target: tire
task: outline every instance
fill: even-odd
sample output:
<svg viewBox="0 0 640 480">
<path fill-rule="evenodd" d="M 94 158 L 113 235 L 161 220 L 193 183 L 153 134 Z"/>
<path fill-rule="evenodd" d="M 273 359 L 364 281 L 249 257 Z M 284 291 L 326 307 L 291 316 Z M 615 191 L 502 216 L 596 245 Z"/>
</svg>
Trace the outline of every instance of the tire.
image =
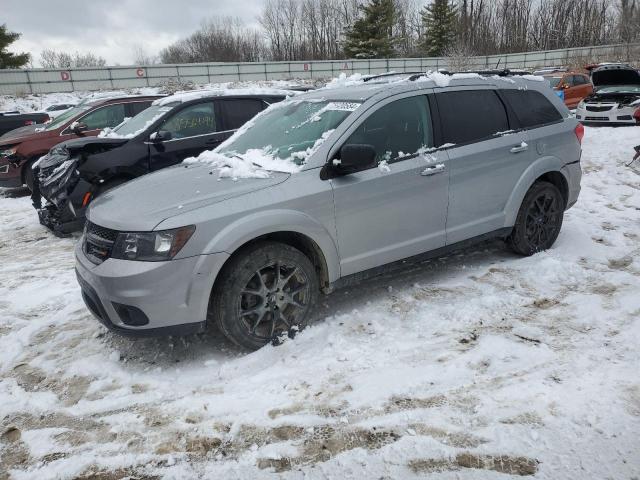
<svg viewBox="0 0 640 480">
<path fill-rule="evenodd" d="M 556 186 L 547 182 L 541 181 L 534 183 L 525 196 L 519 210 L 513 230 L 507 240 L 508 245 L 517 253 L 525 256 L 529 256 L 549 248 L 553 245 L 559 234 L 563 221 L 565 202 L 561 193 Z"/>
<path fill-rule="evenodd" d="M 306 326 L 319 295 L 319 284 L 315 268 L 309 258 L 295 248 L 285 244 L 273 242 L 260 242 L 236 253 L 223 269 L 211 295 L 208 316 L 208 321 L 215 324 L 224 335 L 237 345 L 252 350 L 258 349 L 270 342 L 277 343 L 278 336 L 287 332 L 291 338 L 298 331 Z M 275 280 L 278 271 L 280 281 Z"/>
</svg>

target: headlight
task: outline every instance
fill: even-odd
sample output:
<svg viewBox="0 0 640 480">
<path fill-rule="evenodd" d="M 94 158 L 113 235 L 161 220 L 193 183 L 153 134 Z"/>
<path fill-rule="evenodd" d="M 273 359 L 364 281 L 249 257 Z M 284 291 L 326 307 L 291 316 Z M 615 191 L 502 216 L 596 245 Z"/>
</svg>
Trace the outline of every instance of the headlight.
<svg viewBox="0 0 640 480">
<path fill-rule="evenodd" d="M 195 231 L 195 226 L 192 225 L 175 229 L 155 232 L 145 232 L 119 233 L 114 244 L 111 257 L 117 259 L 144 261 L 164 261 L 173 259 L 187 242 Z"/>
<path fill-rule="evenodd" d="M 13 146 L 15 147 L 7 148 L 9 149 L 0 150 L 0 157 L 8 157 L 12 156 L 16 153 L 17 149 L 17 146 Z"/>
</svg>

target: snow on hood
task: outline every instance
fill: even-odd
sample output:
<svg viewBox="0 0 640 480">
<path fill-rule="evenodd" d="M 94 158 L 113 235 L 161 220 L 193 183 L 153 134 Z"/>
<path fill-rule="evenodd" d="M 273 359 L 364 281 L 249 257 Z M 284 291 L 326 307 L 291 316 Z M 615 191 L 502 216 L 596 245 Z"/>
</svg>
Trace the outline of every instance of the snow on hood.
<svg viewBox="0 0 640 480">
<path fill-rule="evenodd" d="M 101 195 L 91 204 L 88 217 L 93 222 L 106 227 L 122 231 L 151 231 L 164 220 L 196 209 L 213 205 L 223 201 L 281 183 L 290 177 L 288 173 L 270 172 L 268 178 L 253 178 L 234 181 L 230 178 L 216 178 L 206 164 L 187 165 L 179 164 L 130 181 Z"/>
</svg>

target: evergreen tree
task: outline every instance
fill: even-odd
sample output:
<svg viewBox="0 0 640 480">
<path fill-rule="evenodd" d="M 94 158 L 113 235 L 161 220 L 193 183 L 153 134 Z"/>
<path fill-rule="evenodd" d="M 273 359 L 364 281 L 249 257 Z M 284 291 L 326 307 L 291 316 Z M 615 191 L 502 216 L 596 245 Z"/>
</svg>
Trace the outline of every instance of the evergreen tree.
<svg viewBox="0 0 640 480">
<path fill-rule="evenodd" d="M 23 66 L 29 62 L 30 56 L 28 53 L 14 54 L 7 51 L 8 46 L 16 41 L 21 35 L 17 33 L 8 31 L 6 25 L 0 25 L 0 69 L 19 68 Z"/>
<path fill-rule="evenodd" d="M 443 56 L 446 52 L 447 48 L 454 42 L 456 34 L 457 16 L 457 10 L 455 4 L 449 0 L 434 0 L 431 4 L 425 6 L 421 13 L 422 21 L 425 34 L 421 46 L 422 50 L 429 56 Z"/>
<path fill-rule="evenodd" d="M 346 34 L 346 40 L 344 48 L 345 55 L 350 58 L 387 58 L 393 56 L 395 40 L 393 36 L 393 27 L 395 16 L 395 6 L 393 0 L 371 0 L 368 4 L 360 6 L 361 16 Z"/>
</svg>

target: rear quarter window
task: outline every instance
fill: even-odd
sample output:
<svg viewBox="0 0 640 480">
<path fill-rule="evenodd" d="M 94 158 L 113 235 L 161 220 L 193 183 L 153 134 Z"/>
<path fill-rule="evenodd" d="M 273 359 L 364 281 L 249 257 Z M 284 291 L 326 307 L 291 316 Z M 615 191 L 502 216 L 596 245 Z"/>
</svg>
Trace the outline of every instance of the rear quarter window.
<svg viewBox="0 0 640 480">
<path fill-rule="evenodd" d="M 502 94 L 512 108 L 522 128 L 533 128 L 561 121 L 563 117 L 553 104 L 540 92 L 533 90 L 503 90 Z"/>
<path fill-rule="evenodd" d="M 440 93 L 436 94 L 437 101 L 441 119 L 444 143 L 459 144 L 466 144 L 493 137 L 496 133 L 506 131 L 510 129 L 506 110 L 501 100 L 494 90 L 466 90 Z"/>
</svg>

